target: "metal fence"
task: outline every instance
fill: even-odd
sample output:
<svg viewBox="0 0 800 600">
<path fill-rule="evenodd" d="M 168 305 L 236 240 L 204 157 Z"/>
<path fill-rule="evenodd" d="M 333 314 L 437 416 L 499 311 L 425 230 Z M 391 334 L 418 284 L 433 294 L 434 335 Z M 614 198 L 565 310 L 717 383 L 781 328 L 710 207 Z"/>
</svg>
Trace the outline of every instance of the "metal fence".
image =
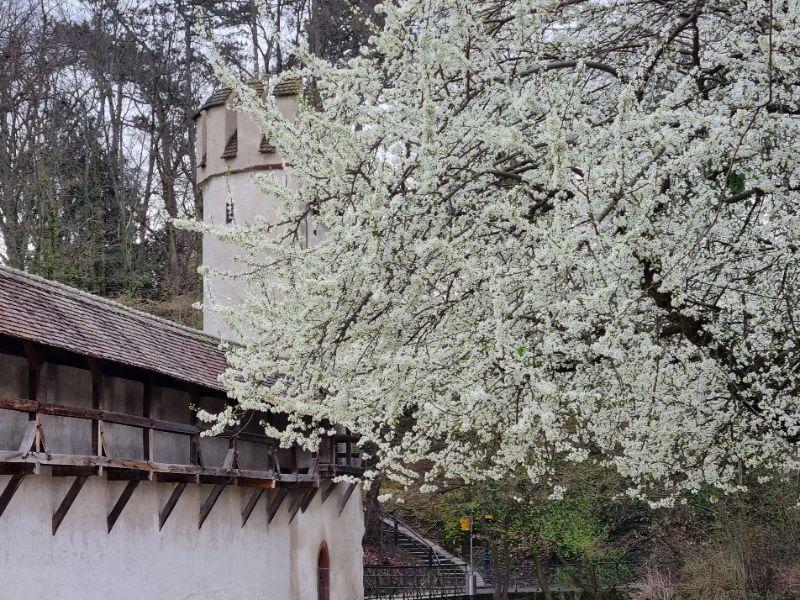
<svg viewBox="0 0 800 600">
<path fill-rule="evenodd" d="M 467 583 L 466 567 L 449 566 L 364 566 L 364 577 L 365 598 L 372 600 L 412 600 L 452 598 L 466 593 Z"/>
</svg>

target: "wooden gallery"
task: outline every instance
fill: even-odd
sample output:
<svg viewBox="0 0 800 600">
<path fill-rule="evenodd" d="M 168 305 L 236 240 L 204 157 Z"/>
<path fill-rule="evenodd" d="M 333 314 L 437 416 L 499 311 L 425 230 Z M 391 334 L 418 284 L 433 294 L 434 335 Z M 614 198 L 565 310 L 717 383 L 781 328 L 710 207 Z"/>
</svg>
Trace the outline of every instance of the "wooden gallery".
<svg viewBox="0 0 800 600">
<path fill-rule="evenodd" d="M 96 599 L 356 600 L 363 597 L 361 540 L 364 529 L 360 485 L 334 480 L 337 475 L 359 475 L 362 468 L 351 436 L 333 437 L 314 454 L 298 448 L 280 448 L 252 418 L 249 425 L 206 438 L 195 416 L 196 409 L 217 410 L 229 401 L 218 378 L 227 365 L 216 334 L 224 334 L 219 323 L 204 315 L 206 333 L 189 329 L 89 294 L 0 266 L 0 598 L 37 600 Z M 203 160 L 201 170 L 216 165 L 217 172 L 198 173 L 209 220 L 225 209 L 227 195 L 215 194 L 215 180 L 239 158 L 280 171 L 274 148 L 266 153 L 255 125 L 226 107 L 227 91 L 199 113 Z M 204 240 L 205 262 L 224 264 L 235 250 Z M 244 169 L 237 184 L 245 194 L 241 204 L 264 207 Z M 256 136 L 251 155 L 224 148 L 238 129 L 240 149 L 244 134 Z M 231 130 L 213 135 L 210 116 Z M 285 101 L 291 109 L 293 89 L 284 89 Z"/>
</svg>

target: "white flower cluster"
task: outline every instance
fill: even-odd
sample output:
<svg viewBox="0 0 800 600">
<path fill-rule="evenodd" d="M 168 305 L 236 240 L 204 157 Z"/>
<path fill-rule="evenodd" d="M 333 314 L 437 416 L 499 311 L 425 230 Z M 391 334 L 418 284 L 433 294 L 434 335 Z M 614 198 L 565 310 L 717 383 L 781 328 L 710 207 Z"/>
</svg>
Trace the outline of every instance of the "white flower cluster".
<svg viewBox="0 0 800 600">
<path fill-rule="evenodd" d="M 800 434 L 800 193 L 800 9 L 797 0 L 744 3 L 727 0 L 619 0 L 404 0 L 381 7 L 382 24 L 361 56 L 337 67 L 306 55 L 305 81 L 313 83 L 313 96 L 292 124 L 253 98 L 242 102 L 285 156 L 293 189 L 283 189 L 266 177 L 263 188 L 284 200 L 281 221 L 218 232 L 245 248 L 252 296 L 228 317 L 248 336 L 244 347 L 232 351 L 227 383 L 241 407 L 287 412 L 292 418 L 281 439 L 313 445 L 337 423 L 374 445 L 379 468 L 404 481 L 423 470 L 427 479 L 500 477 L 523 464 L 533 481 L 547 480 L 556 461 L 601 460 L 632 479 L 636 491 L 694 492 L 709 484 L 723 491 L 738 489 L 744 475 L 780 476 L 797 469 Z M 309 249 L 295 233 L 307 219 L 328 232 L 322 244 Z M 272 388 L 262 384 L 274 372 L 284 375 Z"/>
</svg>

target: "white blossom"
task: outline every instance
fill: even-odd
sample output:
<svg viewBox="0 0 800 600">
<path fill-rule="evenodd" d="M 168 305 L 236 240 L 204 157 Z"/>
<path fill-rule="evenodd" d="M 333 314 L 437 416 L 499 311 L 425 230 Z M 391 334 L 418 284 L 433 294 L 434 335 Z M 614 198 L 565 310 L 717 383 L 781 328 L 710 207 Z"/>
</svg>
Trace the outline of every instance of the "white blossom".
<svg viewBox="0 0 800 600">
<path fill-rule="evenodd" d="M 547 481 L 555 460 L 597 458 L 617 468 L 644 495 L 654 484 L 689 493 L 709 484 L 723 492 L 735 490 L 744 471 L 781 475 L 797 469 L 800 434 L 798 324 L 800 229 L 798 147 L 800 128 L 800 12 L 798 0 L 745 3 L 723 0 L 662 2 L 523 0 L 404 0 L 385 4 L 369 49 L 345 65 L 332 65 L 308 55 L 300 73 L 319 97 L 303 105 L 295 123 L 282 120 L 272 104 L 242 102 L 286 158 L 287 173 L 297 185 L 285 190 L 265 176 L 263 189 L 283 199 L 281 222 L 217 231 L 242 247 L 253 292 L 245 304 L 226 313 L 238 330 L 248 332 L 244 347 L 231 349 L 231 369 L 224 379 L 241 407 L 287 412 L 292 420 L 280 439 L 314 446 L 327 422 L 345 426 L 376 447 L 377 467 L 406 482 L 424 466 L 424 479 L 498 477 L 523 465 L 533 480 Z M 306 217 L 327 232 L 323 243 L 309 249 L 291 232 Z M 262 382 L 274 372 L 284 376 L 271 388 Z"/>
</svg>

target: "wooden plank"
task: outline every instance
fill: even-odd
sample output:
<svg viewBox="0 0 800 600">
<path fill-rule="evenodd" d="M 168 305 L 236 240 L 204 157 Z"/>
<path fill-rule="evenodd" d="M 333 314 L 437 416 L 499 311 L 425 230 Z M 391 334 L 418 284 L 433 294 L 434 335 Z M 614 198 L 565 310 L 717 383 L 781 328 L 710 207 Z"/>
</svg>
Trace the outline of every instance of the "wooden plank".
<svg viewBox="0 0 800 600">
<path fill-rule="evenodd" d="M 252 487 L 264 489 L 274 489 L 276 486 L 276 479 L 242 477 L 236 477 L 236 485 L 240 487 Z"/>
<path fill-rule="evenodd" d="M 208 424 L 187 424 L 91 408 L 76 407 L 62 404 L 41 402 L 0 397 L 0 408 L 20 412 L 37 412 L 50 415 L 86 419 L 96 419 L 101 421 L 133 427 L 187 435 L 197 435 L 210 428 Z M 275 440 L 263 435 L 236 431 L 235 429 L 228 428 L 217 437 L 228 438 L 235 436 L 241 441 L 270 446 L 275 446 Z"/>
<path fill-rule="evenodd" d="M 59 404 L 39 402 L 0 397 L 0 408 L 22 412 L 36 412 L 56 416 L 87 419 L 97 419 L 106 422 L 140 428 L 150 428 L 160 431 L 189 435 L 196 434 L 200 431 L 196 426 L 180 423 L 149 418 L 123 413 L 118 413 L 99 409 L 75 407 Z"/>
<path fill-rule="evenodd" d="M 8 463 L 0 462 L 0 475 L 34 474 L 38 474 L 38 466 L 34 463 Z"/>
<path fill-rule="evenodd" d="M 221 494 L 225 488 L 225 484 L 215 485 L 208 497 L 201 507 L 199 516 L 198 529 L 201 528 L 217 501 Z"/>
<path fill-rule="evenodd" d="M 257 489 L 252 493 L 250 498 L 244 508 L 242 512 L 242 517 L 241 526 L 244 527 L 261 497 L 265 491 L 262 487 L 262 489 Z"/>
<path fill-rule="evenodd" d="M 283 476 L 278 480 L 275 472 L 171 464 L 89 455 L 54 454 L 48 455 L 38 452 L 0 451 L 0 465 L 15 465 L 10 474 L 18 472 L 16 465 L 31 465 L 25 469 L 35 470 L 41 465 L 52 467 L 54 476 L 95 475 L 102 469 L 110 471 L 110 479 L 130 480 L 134 478 L 171 482 L 198 482 L 270 489 L 281 485 L 314 484 L 314 478 Z M 136 476 L 133 471 L 139 471 L 142 475 Z"/>
<path fill-rule="evenodd" d="M 325 502 L 337 486 L 337 482 L 330 481 L 322 492 L 321 495 L 321 504 L 324 504 Z"/>
<path fill-rule="evenodd" d="M 130 480 L 126 485 L 120 496 L 108 516 L 107 519 L 108 532 L 111 532 L 115 524 L 131 497 L 139 483 L 139 480 Z"/>
<path fill-rule="evenodd" d="M 290 492 L 289 488 L 277 488 L 276 494 L 268 505 L 267 508 L 267 517 L 268 523 L 271 523 L 283 502 Z"/>
<path fill-rule="evenodd" d="M 187 483 L 199 483 L 199 475 L 187 473 L 165 473 L 153 471 L 153 480 L 157 482 L 176 483 L 180 482 Z"/>
<path fill-rule="evenodd" d="M 76 477 L 64 498 L 58 508 L 53 515 L 52 520 L 52 534 L 55 535 L 62 522 L 88 478 L 87 476 L 80 476 Z"/>
<path fill-rule="evenodd" d="M 75 476 L 82 477 L 87 477 L 97 475 L 99 471 L 97 466 L 89 465 L 80 465 L 58 464 L 56 465 L 52 465 L 51 474 L 54 477 L 71 477 Z"/>
<path fill-rule="evenodd" d="M 347 504 L 357 485 L 356 483 L 350 483 L 347 488 L 342 498 L 339 503 L 338 508 L 337 517 L 340 516 Z"/>
<path fill-rule="evenodd" d="M 129 469 L 114 467 L 107 467 L 105 468 L 107 479 L 110 481 L 141 481 L 149 479 L 149 472 L 135 469 Z"/>
<path fill-rule="evenodd" d="M 21 484 L 26 474 L 14 474 L 5 487 L 3 492 L 0 496 L 0 518 L 10 502 Z"/>
<path fill-rule="evenodd" d="M 176 505 L 181 496 L 185 490 L 188 484 L 183 482 L 177 484 L 164 506 L 159 513 L 159 531 L 161 531 Z"/>
</svg>

